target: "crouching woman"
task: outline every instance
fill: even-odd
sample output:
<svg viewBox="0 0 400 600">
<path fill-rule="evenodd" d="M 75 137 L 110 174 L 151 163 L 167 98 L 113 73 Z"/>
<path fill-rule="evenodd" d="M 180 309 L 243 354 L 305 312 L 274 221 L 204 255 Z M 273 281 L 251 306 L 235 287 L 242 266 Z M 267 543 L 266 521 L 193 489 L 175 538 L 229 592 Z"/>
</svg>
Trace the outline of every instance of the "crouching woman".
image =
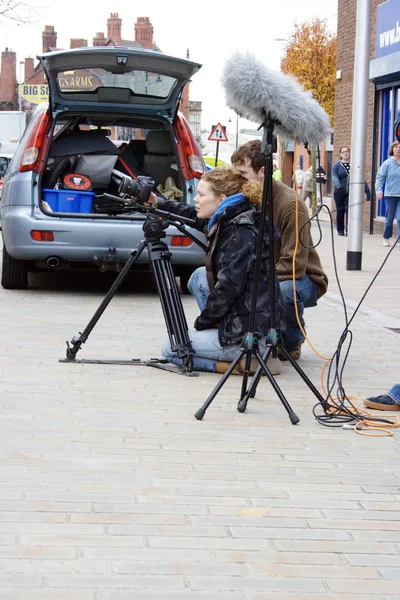
<svg viewBox="0 0 400 600">
<path fill-rule="evenodd" d="M 194 228 L 205 233 L 208 239 L 205 263 L 206 282 L 202 298 L 196 297 L 201 311 L 189 333 L 195 354 L 193 364 L 194 370 L 224 373 L 237 355 L 244 335 L 249 331 L 252 297 L 255 292 L 255 273 L 256 251 L 260 220 L 261 186 L 258 182 L 245 180 L 238 171 L 230 167 L 220 167 L 206 173 L 199 183 L 194 208 L 177 202 L 163 200 L 152 195 L 150 202 L 160 209 L 195 220 Z M 260 352 L 264 352 L 268 332 L 271 326 L 271 313 L 269 285 L 269 241 L 266 223 L 264 238 L 261 273 L 254 330 L 260 338 Z M 278 282 L 275 277 L 277 329 L 284 328 L 284 307 Z M 171 349 L 170 343 L 167 339 L 162 346 L 162 354 L 169 361 L 181 367 L 182 362 Z M 243 370 L 243 358 L 238 369 Z"/>
</svg>

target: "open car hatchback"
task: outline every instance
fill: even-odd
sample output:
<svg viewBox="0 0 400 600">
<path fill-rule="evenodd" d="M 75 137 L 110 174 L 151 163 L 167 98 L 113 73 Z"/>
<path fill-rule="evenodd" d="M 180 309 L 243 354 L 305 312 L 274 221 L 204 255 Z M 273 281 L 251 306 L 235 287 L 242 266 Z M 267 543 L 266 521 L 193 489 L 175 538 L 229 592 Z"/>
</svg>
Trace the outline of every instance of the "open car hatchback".
<svg viewBox="0 0 400 600">
<path fill-rule="evenodd" d="M 204 162 L 197 142 L 186 120 L 178 110 L 184 87 L 202 65 L 190 61 L 171 57 L 156 51 L 121 47 L 95 47 L 45 53 L 38 57 L 48 80 L 50 101 L 37 107 L 8 169 L 4 183 L 1 213 L 4 246 L 3 253 L 2 286 L 8 289 L 22 289 L 28 286 L 28 272 L 43 269 L 94 268 L 119 271 L 143 238 L 142 224 L 146 216 L 138 208 L 127 211 L 111 201 L 105 194 L 116 194 L 120 173 L 134 178 L 145 174 L 154 180 L 156 190 L 169 199 L 193 204 L 198 182 L 205 170 Z M 188 279 L 193 270 L 204 263 L 204 250 L 171 225 L 166 232 L 175 274 L 181 278 L 181 289 L 186 292 Z M 149 269 L 149 258 L 144 252 L 134 267 L 138 269 Z M 201 233 L 190 231 L 200 239 Z"/>
</svg>

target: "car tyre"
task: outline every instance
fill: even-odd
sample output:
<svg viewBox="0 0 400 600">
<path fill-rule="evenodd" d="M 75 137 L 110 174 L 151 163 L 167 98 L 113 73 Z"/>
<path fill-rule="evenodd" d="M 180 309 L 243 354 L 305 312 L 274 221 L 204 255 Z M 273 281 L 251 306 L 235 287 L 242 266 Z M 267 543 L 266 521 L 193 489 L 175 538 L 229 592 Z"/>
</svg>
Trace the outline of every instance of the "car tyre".
<svg viewBox="0 0 400 600">
<path fill-rule="evenodd" d="M 3 289 L 25 289 L 28 284 L 28 265 L 26 261 L 14 259 L 8 253 L 5 246 L 3 245 L 2 274 L 1 282 Z"/>
<path fill-rule="evenodd" d="M 180 280 L 180 286 L 182 294 L 190 294 L 190 292 L 188 288 L 188 282 L 193 272 L 193 269 L 189 268 L 184 268 L 179 271 Z"/>
</svg>

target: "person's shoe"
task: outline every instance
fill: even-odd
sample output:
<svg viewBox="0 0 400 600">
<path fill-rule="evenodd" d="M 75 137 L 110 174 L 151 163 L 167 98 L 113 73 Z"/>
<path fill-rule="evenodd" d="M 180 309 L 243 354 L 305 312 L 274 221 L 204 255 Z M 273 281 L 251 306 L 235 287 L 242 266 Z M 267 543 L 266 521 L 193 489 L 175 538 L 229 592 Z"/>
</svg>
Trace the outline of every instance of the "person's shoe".
<svg viewBox="0 0 400 600">
<path fill-rule="evenodd" d="M 380 395 L 380 396 L 368 398 L 364 401 L 364 405 L 369 408 L 385 411 L 400 411 L 400 405 L 395 402 L 390 396 L 386 395 Z"/>
<path fill-rule="evenodd" d="M 389 239 L 383 238 L 383 246 L 388 247 L 390 246 L 390 242 Z"/>
<path fill-rule="evenodd" d="M 303 340 L 299 342 L 290 350 L 288 352 L 292 358 L 292 359 L 296 361 L 300 359 L 301 355 L 301 349 L 303 342 L 304 344 L 304 338 Z M 278 352 L 278 357 L 279 357 L 281 361 L 286 361 L 288 360 L 286 356 L 283 352 L 279 351 Z"/>
<path fill-rule="evenodd" d="M 344 231 L 339 231 L 338 234 L 340 236 L 344 236 L 344 234 L 345 236 Z"/>
<path fill-rule="evenodd" d="M 228 370 L 232 363 L 230 362 L 221 361 L 217 361 L 216 364 L 215 372 L 220 374 L 224 374 Z M 234 369 L 231 374 L 234 375 L 242 375 L 242 373 L 238 368 L 238 364 Z"/>
<path fill-rule="evenodd" d="M 274 358 L 270 355 L 266 363 L 266 364 L 272 375 L 276 376 L 282 374 L 282 367 L 279 358 Z M 254 375 L 259 366 L 258 360 L 252 356 L 250 366 L 250 372 L 249 370 L 250 375 Z M 238 368 L 241 373 L 243 373 L 245 369 L 246 356 L 244 357 L 239 361 Z M 265 375 L 263 371 L 261 375 Z"/>
</svg>

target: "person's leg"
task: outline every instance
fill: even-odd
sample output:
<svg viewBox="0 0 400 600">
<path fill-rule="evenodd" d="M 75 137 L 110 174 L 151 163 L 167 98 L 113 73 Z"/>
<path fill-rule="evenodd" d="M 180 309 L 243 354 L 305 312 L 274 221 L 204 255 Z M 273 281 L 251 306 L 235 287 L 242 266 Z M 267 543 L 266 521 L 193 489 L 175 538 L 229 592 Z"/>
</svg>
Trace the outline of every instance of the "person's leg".
<svg viewBox="0 0 400 600">
<path fill-rule="evenodd" d="M 296 316 L 294 292 L 292 279 L 284 281 L 280 281 L 280 287 L 285 305 L 286 319 L 286 329 L 282 333 L 282 339 L 286 349 L 290 351 L 300 344 L 304 341 L 304 337 L 298 323 Z M 315 306 L 317 302 L 317 288 L 313 281 L 306 275 L 300 279 L 296 280 L 296 290 L 297 310 L 301 324 L 304 330 L 305 323 L 303 316 L 304 308 Z"/>
<path fill-rule="evenodd" d="M 400 384 L 396 384 L 389 390 L 388 394 L 396 403 L 400 405 Z"/>
<path fill-rule="evenodd" d="M 238 354 L 239 346 L 231 346 L 221 347 L 219 342 L 217 329 L 211 329 L 200 331 L 193 329 L 189 331 L 189 339 L 191 340 L 193 349 L 195 353 L 193 364 L 194 370 L 201 371 L 216 372 L 216 362 L 223 361 L 232 362 Z M 182 366 L 182 360 L 178 358 L 176 353 L 172 351 L 169 339 L 167 338 L 162 345 L 161 352 L 163 356 L 170 362 L 178 366 Z"/>
<path fill-rule="evenodd" d="M 305 201 L 309 200 L 308 208 L 312 207 L 311 206 L 312 196 L 312 192 L 307 191 L 303 191 L 303 199 L 307 206 L 307 202 Z"/>
<path fill-rule="evenodd" d="M 337 230 L 339 235 L 344 235 L 344 220 L 345 210 L 344 201 L 344 197 L 341 191 L 335 190 L 334 193 L 334 199 L 336 207 L 336 224 Z"/>
<path fill-rule="evenodd" d="M 400 234 L 400 199 L 398 199 L 397 202 L 395 218 L 396 218 L 398 231 L 397 232 L 397 239 L 399 238 Z M 400 241 L 399 239 L 398 245 L 400 246 Z"/>
<path fill-rule="evenodd" d="M 201 312 L 204 309 L 207 303 L 207 299 L 210 292 L 207 280 L 206 271 L 205 267 L 198 267 L 192 274 L 188 282 L 188 288 L 190 292 L 195 298 L 199 308 Z"/>
<path fill-rule="evenodd" d="M 392 237 L 393 233 L 393 222 L 395 217 L 398 200 L 397 198 L 390 197 L 386 197 L 385 200 L 386 209 L 384 229 L 383 238 L 388 240 Z"/>
<path fill-rule="evenodd" d="M 348 231 L 348 212 L 349 196 L 347 193 L 344 198 L 344 212 L 345 224 L 345 228 L 344 230 L 347 237 Z"/>
</svg>

